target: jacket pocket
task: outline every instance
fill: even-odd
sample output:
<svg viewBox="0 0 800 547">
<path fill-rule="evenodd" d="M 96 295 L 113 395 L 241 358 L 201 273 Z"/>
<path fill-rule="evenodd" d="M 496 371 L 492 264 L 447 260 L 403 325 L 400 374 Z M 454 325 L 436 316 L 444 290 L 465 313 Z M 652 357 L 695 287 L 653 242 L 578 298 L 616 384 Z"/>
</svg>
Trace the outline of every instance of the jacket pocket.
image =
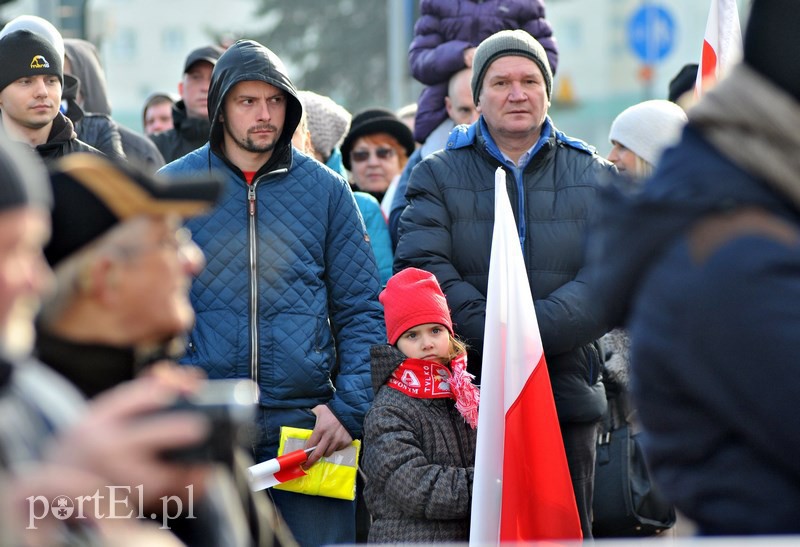
<svg viewBox="0 0 800 547">
<path fill-rule="evenodd" d="M 304 314 L 283 314 L 268 322 L 264 338 L 260 341 L 261 359 L 261 380 L 262 388 L 268 389 L 276 399 L 285 400 L 312 398 L 318 398 L 326 394 L 329 396 L 332 389 L 330 377 L 333 364 L 333 346 L 328 321 Z"/>
<path fill-rule="evenodd" d="M 195 325 L 190 334 L 185 362 L 204 369 L 211 379 L 228 378 L 249 378 L 250 374 L 247 356 L 248 343 L 246 338 L 248 330 L 242 326 L 243 320 L 231 311 L 227 310 L 209 310 L 197 314 Z"/>
</svg>

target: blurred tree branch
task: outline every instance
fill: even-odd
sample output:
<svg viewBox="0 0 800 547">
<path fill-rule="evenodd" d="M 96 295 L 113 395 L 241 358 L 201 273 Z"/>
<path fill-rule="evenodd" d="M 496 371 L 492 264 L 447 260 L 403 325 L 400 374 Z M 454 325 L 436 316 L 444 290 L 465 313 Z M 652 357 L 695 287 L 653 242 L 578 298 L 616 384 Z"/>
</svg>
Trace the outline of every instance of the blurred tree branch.
<svg viewBox="0 0 800 547">
<path fill-rule="evenodd" d="M 272 30 L 255 38 L 275 52 L 290 68 L 290 76 L 298 89 L 306 89 L 330 96 L 353 113 L 368 107 L 389 105 L 386 59 L 387 54 L 386 3 L 374 0 L 292 0 L 291 4 L 283 0 L 259 0 L 258 15 L 270 14 L 277 17 L 278 22 Z"/>
</svg>

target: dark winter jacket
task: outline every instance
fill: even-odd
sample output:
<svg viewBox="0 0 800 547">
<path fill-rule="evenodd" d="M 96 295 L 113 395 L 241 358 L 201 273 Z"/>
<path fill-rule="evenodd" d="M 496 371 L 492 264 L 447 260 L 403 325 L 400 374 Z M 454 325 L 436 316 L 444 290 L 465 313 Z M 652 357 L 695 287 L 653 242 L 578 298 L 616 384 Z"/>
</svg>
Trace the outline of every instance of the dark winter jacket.
<svg viewBox="0 0 800 547">
<path fill-rule="evenodd" d="M 107 96 L 107 89 L 105 77 L 96 48 L 92 43 L 79 39 L 65 39 L 66 54 L 70 61 L 74 77 L 78 82 L 78 86 L 64 97 L 77 105 L 79 91 L 82 102 L 78 113 L 72 106 L 66 114 L 71 117 L 80 139 L 95 147 L 108 156 L 113 158 L 126 159 L 150 172 L 154 172 L 165 164 L 164 160 L 157 149 L 147 137 L 116 123 L 111 117 L 111 106 Z"/>
<path fill-rule="evenodd" d="M 76 133 L 82 141 L 96 148 L 108 157 L 121 160 L 127 159 L 126 155 L 124 151 L 119 126 L 108 115 L 89 113 L 91 114 L 82 113 L 77 119 L 71 117 Z"/>
<path fill-rule="evenodd" d="M 585 227 L 595 208 L 597 180 L 615 171 L 612 165 L 598 156 L 591 147 L 560 132 L 547 119 L 533 154 L 517 181 L 516 169 L 508 165 L 491 139 L 482 118 L 471 126 L 457 126 L 451 134 L 446 149 L 423 160 L 413 171 L 406 194 L 409 204 L 401 215 L 394 271 L 412 266 L 429 271 L 436 276 L 448 301 L 456 333 L 465 338 L 471 350 L 469 357 L 470 371 L 480 379 L 490 251 L 493 231 L 495 170 L 501 166 L 506 170 L 508 190 L 518 229 L 559 416 L 562 421 L 585 422 L 599 418 L 606 406 L 603 388 L 600 382 L 600 356 L 594 341 L 607 331 L 594 304 L 597 296 L 583 281 Z M 491 362 L 484 365 L 486 373 L 492 373 Z"/>
<path fill-rule="evenodd" d="M 418 543 L 465 542 L 469 536 L 469 531 L 475 456 L 476 433 L 458 412 L 452 399 L 416 399 L 385 385 L 392 373 L 407 357 L 390 345 L 372 347 L 372 375 L 375 400 L 365 420 L 364 449 L 361 466 L 367 478 L 364 493 L 366 503 L 373 520 L 369 534 L 369 541 L 383 543 Z"/>
<path fill-rule="evenodd" d="M 73 123 L 76 132 L 81 140 L 94 147 L 110 158 L 124 160 L 126 158 L 119 129 L 115 121 L 111 119 L 111 108 L 107 98 L 105 78 L 95 46 L 89 42 L 79 39 L 65 39 L 66 58 L 70 61 L 72 74 L 65 74 L 65 86 L 61 97 L 67 101 L 69 108 L 65 113 Z"/>
<path fill-rule="evenodd" d="M 46 143 L 36 146 L 36 150 L 45 161 L 55 160 L 68 154 L 76 152 L 87 152 L 91 153 L 102 154 L 100 151 L 78 139 L 71 121 L 59 112 L 54 119 L 48 139 Z"/>
<path fill-rule="evenodd" d="M 557 73 L 558 51 L 552 28 L 545 16 L 545 4 L 543 0 L 421 0 L 420 5 L 420 17 L 414 26 L 414 38 L 409 49 L 409 61 L 412 74 L 417 80 L 426 85 L 418 101 L 418 110 L 415 121 L 414 137 L 417 142 L 424 142 L 433 130 L 447 118 L 444 100 L 447 94 L 447 84 L 450 76 L 465 67 L 463 53 L 465 49 L 478 46 L 484 39 L 501 30 L 512 29 L 524 29 L 541 43 L 547 53 L 552 72 Z"/>
<path fill-rule="evenodd" d="M 220 203 L 210 214 L 192 219 L 188 224 L 209 263 L 193 284 L 191 295 L 197 316 L 185 362 L 203 367 L 212 378 L 253 377 L 260 389 L 260 404 L 271 409 L 270 418 L 278 423 L 284 415 L 305 411 L 325 403 L 354 438 L 361 435 L 364 415 L 372 399 L 369 368 L 369 347 L 386 339 L 381 307 L 378 301 L 379 283 L 376 264 L 355 200 L 345 180 L 318 162 L 292 149 L 291 137 L 301 117 L 302 106 L 280 60 L 251 41 L 239 41 L 222 56 L 215 67 L 209 91 L 209 116 L 218 121 L 226 94 L 240 81 L 261 81 L 285 91 L 287 102 L 285 123 L 271 158 L 256 174 L 251 185 L 247 184 L 241 171 L 222 155 L 223 132 L 220 122 L 213 123 L 210 143 L 161 169 L 163 175 L 215 170 L 228 180 Z"/>
<path fill-rule="evenodd" d="M 118 125 L 118 129 L 122 140 L 122 145 L 128 161 L 139 166 L 148 172 L 153 173 L 165 165 L 165 161 L 155 144 L 147 137 L 123 125 Z"/>
<path fill-rule="evenodd" d="M 168 163 L 180 158 L 204 145 L 208 141 L 211 124 L 208 118 L 196 118 L 188 116 L 184 102 L 180 100 L 172 106 L 173 128 L 163 132 L 150 136 L 166 162 Z"/>
<path fill-rule="evenodd" d="M 632 340 L 631 366 L 633 395 L 644 430 L 641 439 L 650 468 L 664 495 L 697 524 L 703 534 L 795 534 L 800 532 L 800 423 L 795 418 L 800 386 L 797 381 L 797 333 L 800 328 L 800 193 L 798 189 L 800 104 L 742 65 L 692 109 L 680 145 L 664 154 L 657 170 L 640 193 L 626 194 L 611 186 L 603 194 L 603 213 L 591 244 L 590 280 L 604 300 L 612 324 L 627 324 Z"/>
</svg>

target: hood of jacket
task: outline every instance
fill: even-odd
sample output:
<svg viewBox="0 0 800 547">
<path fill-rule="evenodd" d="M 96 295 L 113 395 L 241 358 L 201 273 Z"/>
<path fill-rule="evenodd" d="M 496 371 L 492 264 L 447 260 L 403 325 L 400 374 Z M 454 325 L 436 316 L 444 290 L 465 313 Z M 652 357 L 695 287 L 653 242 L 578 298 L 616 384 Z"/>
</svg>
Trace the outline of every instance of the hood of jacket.
<svg viewBox="0 0 800 547">
<path fill-rule="evenodd" d="M 44 150 L 53 147 L 58 147 L 69 141 L 78 138 L 74 129 L 74 125 L 70 119 L 59 111 L 53 121 L 50 132 L 48 136 L 47 142 L 36 147 L 39 150 Z"/>
<path fill-rule="evenodd" d="M 240 40 L 230 47 L 218 60 L 213 71 L 208 96 L 208 107 L 211 126 L 209 143 L 213 152 L 222 157 L 221 146 L 223 139 L 223 127 L 220 118 L 223 111 L 225 98 L 235 85 L 243 81 L 261 81 L 284 91 L 287 97 L 286 115 L 281 133 L 271 158 L 267 165 L 291 161 L 291 139 L 296 128 L 299 124 L 302 114 L 302 107 L 297 90 L 289 78 L 282 61 L 270 50 L 257 42 L 250 40 Z"/>
<path fill-rule="evenodd" d="M 795 146 L 772 147 L 785 150 L 782 155 L 775 153 L 770 157 L 753 152 L 749 143 L 759 141 L 775 143 L 775 126 L 790 118 L 800 124 L 800 108 L 796 106 L 794 116 L 784 108 L 778 108 L 779 98 L 766 95 L 769 91 L 762 86 L 754 93 L 747 75 L 740 72 L 731 74 L 694 107 L 680 143 L 665 152 L 654 175 L 638 189 L 621 180 L 602 186 L 600 213 L 591 230 L 587 247 L 589 282 L 595 285 L 611 326 L 623 325 L 639 286 L 652 265 L 671 242 L 703 216 L 728 211 L 744 206 L 755 206 L 783 215 L 798 215 L 800 201 L 793 202 L 787 191 L 780 190 L 777 173 L 797 171 L 798 163 Z M 717 140 L 732 133 L 738 137 L 738 150 L 732 142 L 725 150 Z"/>
<path fill-rule="evenodd" d="M 111 115 L 111 107 L 108 97 L 106 80 L 96 47 L 92 43 L 79 39 L 68 38 L 64 40 L 65 54 L 71 64 L 71 72 L 80 82 L 80 90 L 83 101 L 81 105 L 84 112 L 97 113 Z"/>
<path fill-rule="evenodd" d="M 64 74 L 64 85 L 62 91 L 62 105 L 61 112 L 75 124 L 81 121 L 84 116 L 84 111 L 77 102 L 77 97 L 80 87 L 80 81 L 72 75 L 68 74 Z"/>
<path fill-rule="evenodd" d="M 378 390 L 388 381 L 392 374 L 407 358 L 408 357 L 395 347 L 387 344 L 382 345 L 375 345 L 370 348 L 371 366 L 373 392 L 377 394 Z"/>
</svg>

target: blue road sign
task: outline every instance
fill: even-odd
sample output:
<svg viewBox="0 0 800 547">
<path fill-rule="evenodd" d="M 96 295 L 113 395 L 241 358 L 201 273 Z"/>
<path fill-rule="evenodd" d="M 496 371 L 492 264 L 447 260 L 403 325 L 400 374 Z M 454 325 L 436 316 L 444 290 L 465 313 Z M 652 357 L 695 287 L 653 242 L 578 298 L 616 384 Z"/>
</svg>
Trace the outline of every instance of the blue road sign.
<svg viewBox="0 0 800 547">
<path fill-rule="evenodd" d="M 629 44 L 633 51 L 644 63 L 653 64 L 660 62 L 671 52 L 675 41 L 675 25 L 674 18 L 666 8 L 658 5 L 646 5 L 641 7 L 635 12 L 628 22 L 628 34 Z"/>
</svg>

